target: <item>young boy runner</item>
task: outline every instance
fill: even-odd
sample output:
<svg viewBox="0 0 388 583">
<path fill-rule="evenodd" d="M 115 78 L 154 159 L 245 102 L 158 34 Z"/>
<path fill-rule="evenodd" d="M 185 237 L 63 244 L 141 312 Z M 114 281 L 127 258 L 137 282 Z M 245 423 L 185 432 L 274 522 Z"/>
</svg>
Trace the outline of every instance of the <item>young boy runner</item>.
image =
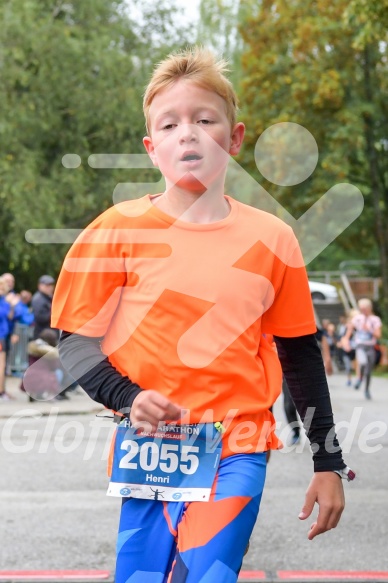
<svg viewBox="0 0 388 583">
<path fill-rule="evenodd" d="M 116 583 L 186 583 L 235 582 L 258 512 L 265 479 L 266 451 L 280 446 L 274 433 L 271 407 L 280 392 L 282 373 L 277 356 L 265 336 L 273 333 L 284 374 L 313 448 L 314 472 L 299 519 L 307 519 L 317 502 L 320 511 L 308 534 L 309 540 L 337 525 L 345 504 L 341 476 L 353 477 L 344 463 L 334 431 L 330 400 L 321 354 L 314 337 L 316 329 L 305 269 L 293 231 L 276 217 L 240 203 L 223 193 L 228 155 L 237 155 L 243 142 L 244 124 L 236 122 L 237 100 L 232 86 L 225 76 L 225 63 L 217 61 L 209 51 L 197 48 L 167 57 L 155 70 L 143 99 L 148 134 L 143 143 L 154 165 L 161 170 L 167 186 L 162 193 L 115 205 L 96 219 L 74 244 L 65 260 L 55 292 L 52 325 L 63 330 L 59 351 L 66 367 L 93 399 L 128 416 L 132 424 L 153 431 L 168 421 L 198 423 L 223 428 L 221 459 L 208 501 L 187 501 L 177 492 L 170 502 L 164 499 L 168 490 L 153 484 L 154 500 L 123 496 L 117 551 Z M 183 466 L 188 474 L 199 461 L 193 458 Z M 145 481 L 154 479 L 150 472 L 144 474 Z M 169 453 L 170 471 L 174 454 Z M 136 451 L 128 450 L 132 461 Z"/>
</svg>

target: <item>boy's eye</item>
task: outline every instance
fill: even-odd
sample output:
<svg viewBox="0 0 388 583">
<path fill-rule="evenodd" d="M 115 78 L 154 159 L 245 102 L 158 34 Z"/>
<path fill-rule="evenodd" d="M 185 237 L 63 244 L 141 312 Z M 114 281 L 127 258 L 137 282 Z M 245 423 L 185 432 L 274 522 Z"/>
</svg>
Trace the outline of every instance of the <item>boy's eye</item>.
<svg viewBox="0 0 388 583">
<path fill-rule="evenodd" d="M 172 124 L 166 124 L 165 127 L 164 125 L 162 129 L 164 130 L 168 130 L 173 128 L 175 124 L 174 124 L 170 123 Z"/>
<path fill-rule="evenodd" d="M 200 122 L 199 123 L 206 125 L 213 123 L 210 120 L 206 119 L 202 119 L 198 121 Z"/>
</svg>

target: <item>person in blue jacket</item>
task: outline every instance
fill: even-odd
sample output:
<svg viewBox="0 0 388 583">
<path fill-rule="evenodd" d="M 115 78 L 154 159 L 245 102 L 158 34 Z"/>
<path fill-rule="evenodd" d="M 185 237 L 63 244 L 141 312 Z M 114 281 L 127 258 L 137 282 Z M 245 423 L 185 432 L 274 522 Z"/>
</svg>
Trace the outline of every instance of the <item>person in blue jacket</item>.
<svg viewBox="0 0 388 583">
<path fill-rule="evenodd" d="M 32 309 L 30 308 L 30 304 L 32 296 L 31 292 L 23 289 L 20 293 L 20 300 L 16 305 L 14 309 L 14 322 L 18 322 L 20 324 L 30 326 L 34 323 L 34 315 Z"/>
<path fill-rule="evenodd" d="M 6 356 L 6 338 L 8 337 L 10 330 L 10 322 L 13 318 L 14 314 L 14 307 L 19 299 L 17 295 L 13 297 L 8 296 L 8 286 L 6 280 L 2 277 L 0 277 L 0 400 L 5 400 L 9 398 L 5 390 L 5 378 Z"/>
</svg>

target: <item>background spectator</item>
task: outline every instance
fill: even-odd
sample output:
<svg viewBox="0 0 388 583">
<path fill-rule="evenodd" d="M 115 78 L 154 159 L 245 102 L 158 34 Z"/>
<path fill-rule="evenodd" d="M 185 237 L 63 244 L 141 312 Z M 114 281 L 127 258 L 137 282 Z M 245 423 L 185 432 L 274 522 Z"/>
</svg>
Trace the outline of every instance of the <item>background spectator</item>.
<svg viewBox="0 0 388 583">
<path fill-rule="evenodd" d="M 352 319 L 358 312 L 358 310 L 352 310 L 346 318 L 342 318 L 338 327 L 337 335 L 339 339 L 337 345 L 341 360 L 343 362 L 347 377 L 347 385 L 351 387 L 352 381 L 352 364 L 355 358 L 355 349 L 354 334 L 352 333 L 350 337 L 348 342 L 344 339 L 346 335 L 349 325 Z M 345 347 L 349 348 L 347 351 Z"/>
<path fill-rule="evenodd" d="M 5 390 L 6 355 L 6 340 L 9 335 L 11 321 L 13 318 L 14 307 L 19 299 L 17 295 L 8 294 L 9 287 L 6 278 L 0 276 L 0 399 L 10 399 Z"/>
<path fill-rule="evenodd" d="M 58 400 L 64 398 L 61 394 L 61 382 L 63 378 L 63 372 L 59 357 L 57 346 L 57 335 L 55 330 L 48 328 L 42 330 L 38 338 L 29 342 L 28 347 L 29 367 L 24 376 L 21 388 L 28 393 L 30 401 L 45 399 L 55 396 Z"/>
<path fill-rule="evenodd" d="M 19 301 L 16 305 L 14 311 L 14 321 L 26 325 L 31 326 L 34 322 L 34 315 L 30 304 L 32 297 L 32 292 L 25 290 L 20 291 L 20 297 Z"/>
<path fill-rule="evenodd" d="M 56 346 L 59 338 L 59 331 L 51 327 L 51 316 L 52 300 L 55 284 L 55 279 L 49 275 L 43 275 L 39 278 L 38 285 L 38 291 L 33 295 L 31 303 L 33 312 L 35 325 L 34 329 L 33 340 L 42 339 L 43 330 L 47 337 L 47 330 L 51 331 L 51 338 L 52 346 Z M 61 372 L 61 377 L 59 381 L 62 385 L 62 391 L 57 395 L 56 399 L 68 399 L 67 392 L 75 389 L 79 385 L 63 368 L 59 363 L 57 369 L 57 376 L 59 379 L 59 369 Z M 39 367 L 34 366 L 36 377 L 38 377 Z M 28 368 L 25 378 L 29 378 L 30 373 Z M 42 358 L 42 363 L 47 358 Z M 29 354 L 32 346 L 30 344 Z M 56 390 L 58 394 L 60 389 Z"/>
<path fill-rule="evenodd" d="M 15 293 L 14 289 L 15 287 L 15 277 L 10 273 L 5 273 L 1 276 L 3 279 L 7 287 L 7 294 L 10 293 Z"/>
<path fill-rule="evenodd" d="M 373 313 L 373 308 L 371 300 L 367 298 L 363 298 L 358 301 L 359 314 L 355 315 L 350 321 L 346 335 L 344 337 L 344 346 L 346 350 L 351 350 L 350 339 L 354 333 L 356 357 L 359 367 L 359 377 L 353 388 L 359 389 L 362 383 L 365 379 L 365 397 L 371 400 L 370 389 L 370 384 L 372 373 L 376 360 L 375 346 L 377 342 L 381 337 L 382 322 L 380 318 Z"/>
<path fill-rule="evenodd" d="M 33 296 L 31 303 L 35 324 L 33 339 L 37 339 L 43 330 L 51 327 L 51 317 L 52 299 L 54 291 L 55 279 L 49 275 L 43 275 L 39 278 L 38 285 L 38 289 Z M 57 338 L 60 336 L 56 330 Z"/>
<path fill-rule="evenodd" d="M 7 336 L 5 338 L 5 349 L 4 347 L 6 362 L 6 374 L 9 375 L 11 374 L 11 370 L 9 364 L 9 356 L 11 345 L 18 341 L 18 337 L 13 334 L 14 326 L 14 318 L 12 315 L 9 319 L 9 323 Z M 6 290 L 5 299 L 10 305 L 14 305 L 15 299 L 19 297 L 15 291 L 15 276 L 11 273 L 7 272 L 2 275 L 3 280 L 6 286 Z"/>
</svg>

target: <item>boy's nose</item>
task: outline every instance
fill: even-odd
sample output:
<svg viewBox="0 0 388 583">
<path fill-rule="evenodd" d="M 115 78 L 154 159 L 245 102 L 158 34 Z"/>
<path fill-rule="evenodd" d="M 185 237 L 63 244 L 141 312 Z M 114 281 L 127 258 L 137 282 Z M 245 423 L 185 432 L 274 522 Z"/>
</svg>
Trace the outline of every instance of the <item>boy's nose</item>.
<svg viewBox="0 0 388 583">
<path fill-rule="evenodd" d="M 181 144 L 187 142 L 198 141 L 198 129 L 195 125 L 191 124 L 185 124 L 181 126 L 180 138 L 179 139 Z"/>
</svg>

